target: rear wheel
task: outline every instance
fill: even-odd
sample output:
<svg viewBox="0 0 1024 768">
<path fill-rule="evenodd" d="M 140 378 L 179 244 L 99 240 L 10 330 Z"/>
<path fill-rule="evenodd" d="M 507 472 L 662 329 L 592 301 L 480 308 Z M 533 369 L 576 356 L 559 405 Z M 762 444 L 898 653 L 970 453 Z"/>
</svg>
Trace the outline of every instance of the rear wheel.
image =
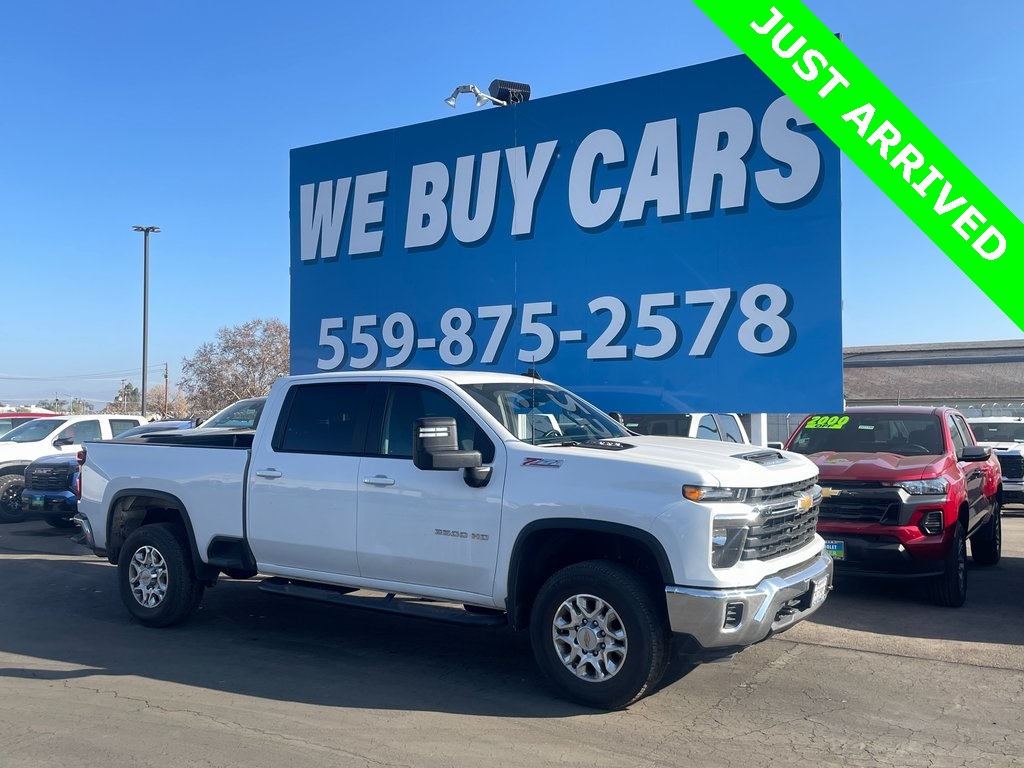
<svg viewBox="0 0 1024 768">
<path fill-rule="evenodd" d="M 0 523 L 8 523 L 19 522 L 27 519 L 27 515 L 22 511 L 22 502 L 21 497 L 24 486 L 24 477 L 19 474 L 8 474 L 0 476 Z"/>
<path fill-rule="evenodd" d="M 624 707 L 650 691 L 660 680 L 668 663 L 671 638 L 664 609 L 659 607 L 652 589 L 633 571 L 615 563 L 600 561 L 589 561 L 568 566 L 552 575 L 538 593 L 532 608 L 530 634 L 534 655 L 544 676 L 560 695 L 581 705 L 604 709 Z"/>
<path fill-rule="evenodd" d="M 997 564 L 1001 557 L 1001 510 L 998 500 L 994 504 L 992 516 L 970 539 L 972 558 L 977 565 L 989 566 Z"/>
<path fill-rule="evenodd" d="M 965 602 L 967 590 L 967 554 L 966 539 L 962 523 L 958 522 L 955 526 L 950 550 L 946 557 L 943 574 L 937 577 L 934 583 L 934 594 L 936 601 L 941 605 L 949 607 L 961 607 Z"/>
<path fill-rule="evenodd" d="M 183 533 L 178 527 L 166 523 L 141 526 L 130 535 L 121 548 L 118 563 L 118 576 L 121 598 L 129 613 L 145 626 L 162 627 L 180 623 L 195 611 L 201 600 L 205 585 L 195 579 L 191 569 L 191 554 Z"/>
</svg>

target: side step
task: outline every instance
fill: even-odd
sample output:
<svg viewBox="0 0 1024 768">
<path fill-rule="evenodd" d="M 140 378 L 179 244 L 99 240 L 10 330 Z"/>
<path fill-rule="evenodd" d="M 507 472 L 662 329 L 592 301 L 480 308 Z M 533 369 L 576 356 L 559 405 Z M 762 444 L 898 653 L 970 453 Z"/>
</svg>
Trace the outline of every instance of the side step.
<svg viewBox="0 0 1024 768">
<path fill-rule="evenodd" d="M 397 598 L 393 592 L 381 597 L 351 595 L 352 589 L 276 577 L 265 579 L 259 583 L 259 590 L 272 594 L 313 600 L 344 606 L 378 611 L 455 624 L 475 626 L 501 626 L 507 624 L 507 616 L 503 613 L 478 613 L 426 602 L 416 598 Z"/>
</svg>

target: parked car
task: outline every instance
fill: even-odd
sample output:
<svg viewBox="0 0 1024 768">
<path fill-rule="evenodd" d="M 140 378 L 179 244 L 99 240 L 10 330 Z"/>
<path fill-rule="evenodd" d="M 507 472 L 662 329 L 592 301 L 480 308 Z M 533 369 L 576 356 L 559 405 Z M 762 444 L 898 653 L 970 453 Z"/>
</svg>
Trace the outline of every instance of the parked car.
<svg viewBox="0 0 1024 768">
<path fill-rule="evenodd" d="M 31 413 L 22 413 L 10 412 L 8 413 L 0 413 L 0 436 L 2 436 L 16 427 L 35 419 L 46 416 L 49 414 Z"/>
<path fill-rule="evenodd" d="M 139 416 L 105 415 L 84 415 L 35 418 L 0 437 L 0 522 L 14 522 L 26 518 L 22 508 L 22 496 L 25 470 L 31 462 L 44 456 L 59 453 L 74 457 L 85 441 L 109 439 L 145 421 Z"/>
<path fill-rule="evenodd" d="M 63 453 L 40 458 L 28 465 L 24 473 L 24 487 L 21 494 L 22 512 L 27 516 L 41 518 L 54 527 L 61 528 L 72 528 L 76 525 L 72 519 L 77 511 L 79 468 L 78 455 Z M 193 428 L 195 422 L 191 420 L 165 420 L 138 425 L 115 436 L 122 439 L 151 433 Z"/>
<path fill-rule="evenodd" d="M 817 527 L 837 565 L 837 572 L 890 577 L 924 577 L 930 579 L 936 599 L 942 605 L 957 607 L 964 603 L 967 590 L 967 543 L 969 539 L 974 563 L 993 566 L 1001 556 L 1001 476 L 998 462 L 988 448 L 978 445 L 962 413 L 951 408 L 897 407 L 850 408 L 844 413 L 808 416 L 790 439 L 788 449 L 806 455 L 818 466 L 823 498 Z"/>
<path fill-rule="evenodd" d="M 750 444 L 750 439 L 737 413 L 680 413 L 678 414 L 627 414 L 622 416 L 622 423 L 632 431 L 644 435 L 673 436 L 712 440 L 742 444 Z"/>
<path fill-rule="evenodd" d="M 198 428 L 204 429 L 225 428 L 246 428 L 253 429 L 258 425 L 267 397 L 258 397 L 240 400 L 219 411 L 207 420 L 201 423 Z"/>
<path fill-rule="evenodd" d="M 1000 463 L 1002 475 L 1002 504 L 1024 504 L 1024 417 L 974 417 L 968 421 L 979 443 L 992 449 Z"/>
</svg>

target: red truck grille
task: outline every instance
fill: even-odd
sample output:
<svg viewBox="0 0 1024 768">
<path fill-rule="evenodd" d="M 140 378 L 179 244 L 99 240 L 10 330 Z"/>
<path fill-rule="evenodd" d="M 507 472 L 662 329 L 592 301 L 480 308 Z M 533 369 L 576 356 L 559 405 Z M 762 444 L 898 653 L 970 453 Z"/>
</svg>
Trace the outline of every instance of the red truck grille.
<svg viewBox="0 0 1024 768">
<path fill-rule="evenodd" d="M 897 489 L 877 483 L 861 481 L 847 481 L 835 482 L 823 481 L 823 496 L 820 512 L 820 519 L 832 521 L 875 523 L 898 525 L 900 516 L 901 502 Z"/>
</svg>

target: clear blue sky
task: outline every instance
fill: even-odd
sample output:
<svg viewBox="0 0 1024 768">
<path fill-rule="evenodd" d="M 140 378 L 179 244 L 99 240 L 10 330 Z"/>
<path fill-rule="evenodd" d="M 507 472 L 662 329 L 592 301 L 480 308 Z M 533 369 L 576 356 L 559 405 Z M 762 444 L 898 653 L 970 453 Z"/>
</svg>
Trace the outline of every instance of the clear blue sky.
<svg viewBox="0 0 1024 768">
<path fill-rule="evenodd" d="M 131 225 L 152 223 L 164 229 L 151 240 L 149 383 L 162 383 L 163 362 L 170 363 L 172 386 L 180 376 L 180 362 L 223 328 L 257 317 L 288 319 L 288 151 L 292 148 L 450 115 L 442 100 L 457 83 L 486 84 L 496 77 L 530 82 L 536 98 L 733 55 L 737 48 L 690 2 L 491 3 L 241 2 L 40 1 L 6 6 L 0 36 L 4 96 L 0 132 L 0 260 L 4 298 L 0 367 L 0 402 L 24 402 L 55 395 L 110 400 L 124 376 L 140 383 L 143 238 Z M 1017 216 L 1024 214 L 1019 131 L 1024 113 L 1020 50 L 1024 42 L 1024 2 L 1004 0 L 967 4 L 959 0 L 808 0 L 808 5 Z M 843 161 L 844 340 L 846 345 L 1022 338 L 1022 334 L 860 171 Z"/>
</svg>

